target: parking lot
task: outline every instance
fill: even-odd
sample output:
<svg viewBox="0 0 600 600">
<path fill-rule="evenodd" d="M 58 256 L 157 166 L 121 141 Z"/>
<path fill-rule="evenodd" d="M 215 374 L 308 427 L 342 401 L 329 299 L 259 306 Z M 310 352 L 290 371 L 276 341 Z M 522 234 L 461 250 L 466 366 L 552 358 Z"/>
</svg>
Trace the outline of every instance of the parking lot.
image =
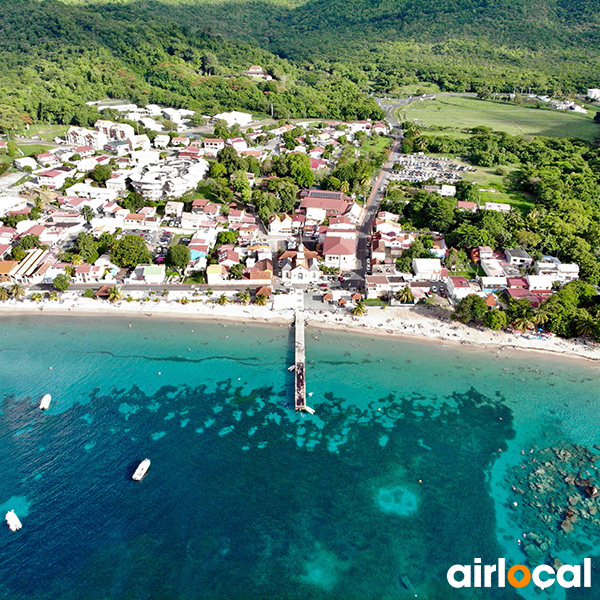
<svg viewBox="0 0 600 600">
<path fill-rule="evenodd" d="M 456 163 L 449 158 L 428 156 L 410 155 L 400 155 L 396 161 L 396 163 L 401 165 L 405 168 L 394 171 L 390 178 L 392 180 L 410 181 L 416 183 L 432 179 L 439 183 L 451 183 L 459 181 L 463 179 L 462 173 L 467 172 L 475 172 L 476 168 Z"/>
</svg>

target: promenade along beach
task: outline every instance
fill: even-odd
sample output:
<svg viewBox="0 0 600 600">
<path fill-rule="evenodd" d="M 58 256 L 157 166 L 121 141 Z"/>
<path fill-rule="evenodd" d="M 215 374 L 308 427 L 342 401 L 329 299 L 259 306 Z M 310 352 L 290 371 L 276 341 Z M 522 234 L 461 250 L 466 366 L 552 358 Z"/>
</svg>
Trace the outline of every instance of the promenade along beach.
<svg viewBox="0 0 600 600">
<path fill-rule="evenodd" d="M 178 316 L 141 318 L 130 315 L 95 318 L 69 314 L 49 316 L 38 310 L 1 318 L 2 402 L 0 409 L 0 503 L 5 512 L 13 508 L 24 526 L 17 533 L 0 527 L 0 600 L 130 598 L 233 599 L 309 599 L 458 598 L 446 582 L 446 572 L 453 563 L 471 564 L 476 556 L 488 565 L 505 556 L 508 564 L 581 563 L 585 556 L 600 567 L 600 522 L 595 505 L 578 483 L 583 476 L 598 483 L 596 457 L 599 453 L 598 364 L 557 354 L 500 350 L 500 345 L 462 344 L 432 337 L 433 343 L 387 334 L 389 324 L 358 334 L 311 321 L 306 329 L 306 386 L 315 415 L 294 412 L 293 331 L 288 321 L 273 319 L 271 324 L 250 322 L 259 312 L 231 314 L 233 321 L 196 320 Z M 460 590 L 460 598 L 538 598 L 531 589 Z M 597 599 L 595 570 L 591 587 L 568 597 L 565 590 L 550 588 L 543 593 L 550 598 Z M 133 471 L 147 457 L 153 465 L 142 482 L 131 481 Z M 39 399 L 48 392 L 53 397 L 49 410 L 39 411 Z"/>
</svg>

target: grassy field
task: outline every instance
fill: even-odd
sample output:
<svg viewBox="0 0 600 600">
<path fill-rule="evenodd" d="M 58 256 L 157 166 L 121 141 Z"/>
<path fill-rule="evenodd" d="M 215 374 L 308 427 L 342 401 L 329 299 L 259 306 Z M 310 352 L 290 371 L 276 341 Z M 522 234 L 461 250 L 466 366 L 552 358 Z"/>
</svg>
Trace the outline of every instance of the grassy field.
<svg viewBox="0 0 600 600">
<path fill-rule="evenodd" d="M 398 110 L 398 117 L 402 120 L 421 121 L 428 127 L 448 127 L 458 131 L 479 126 L 485 126 L 497 131 L 503 131 L 513 135 L 541 135 L 553 137 L 575 137 L 591 141 L 600 135 L 600 126 L 593 121 L 594 111 L 584 114 L 543 109 L 529 108 L 497 101 L 483 101 L 473 97 L 443 95 L 432 101 L 414 102 Z"/>
<path fill-rule="evenodd" d="M 43 123 L 39 124 L 31 124 L 28 130 L 21 132 L 27 137 L 32 137 L 36 136 L 40 138 L 40 140 L 45 141 L 52 142 L 54 138 L 64 136 L 69 128 L 67 125 L 51 125 Z"/>
<path fill-rule="evenodd" d="M 507 177 L 496 174 L 496 167 L 477 167 L 477 172 L 467 172 L 463 173 L 464 180 L 469 181 L 476 185 L 479 191 L 481 203 L 490 202 L 496 202 L 507 203 L 516 208 L 525 212 L 532 208 L 534 203 L 533 200 L 519 193 L 509 189 L 507 185 L 507 180 L 517 167 L 509 167 L 509 173 Z"/>
<path fill-rule="evenodd" d="M 391 145 L 391 139 L 387 137 L 381 136 L 374 141 L 369 137 L 366 138 L 361 145 L 360 149 L 359 149 L 361 156 L 365 156 L 366 154 L 373 153 L 379 154 L 380 153 Z"/>
</svg>

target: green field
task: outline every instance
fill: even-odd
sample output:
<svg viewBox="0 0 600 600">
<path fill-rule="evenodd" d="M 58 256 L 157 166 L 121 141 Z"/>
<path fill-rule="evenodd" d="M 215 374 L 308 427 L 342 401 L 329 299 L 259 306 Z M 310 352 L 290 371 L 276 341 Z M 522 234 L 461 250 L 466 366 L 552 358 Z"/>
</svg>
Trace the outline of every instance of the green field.
<svg viewBox="0 0 600 600">
<path fill-rule="evenodd" d="M 495 101 L 485 101 L 472 97 L 448 95 L 443 95 L 432 101 L 414 102 L 398 110 L 399 120 L 422 121 L 426 127 L 443 128 L 451 128 L 455 131 L 481 126 L 485 126 L 497 131 L 503 131 L 513 135 L 540 135 L 554 137 L 575 137 L 591 141 L 600 135 L 600 126 L 593 121 L 594 111 L 590 111 L 586 114 L 531 108 Z M 449 131 L 445 131 L 449 135 L 453 134 Z"/>
<path fill-rule="evenodd" d="M 534 201 L 521 193 L 511 190 L 507 184 L 507 180 L 517 167 L 509 167 L 509 173 L 508 177 L 496 174 L 496 167 L 490 167 L 490 168 L 478 166 L 476 172 L 469 172 L 463 173 L 464 180 L 469 181 L 476 185 L 479 191 L 479 197 L 482 204 L 486 202 L 497 202 L 509 204 L 515 208 L 525 212 L 532 208 Z"/>
</svg>

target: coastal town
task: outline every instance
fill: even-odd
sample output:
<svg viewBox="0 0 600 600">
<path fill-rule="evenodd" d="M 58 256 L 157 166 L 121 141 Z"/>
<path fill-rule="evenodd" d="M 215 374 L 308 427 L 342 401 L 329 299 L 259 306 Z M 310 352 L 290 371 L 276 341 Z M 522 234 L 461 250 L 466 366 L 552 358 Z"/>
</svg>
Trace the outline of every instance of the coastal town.
<svg viewBox="0 0 600 600">
<path fill-rule="evenodd" d="M 55 137 L 52 148 L 35 156 L 15 156 L 10 171 L 0 179 L 0 297 L 5 307 L 52 311 L 68 306 L 69 310 L 131 309 L 196 312 L 235 312 L 234 304 L 247 307 L 250 303 L 281 317 L 299 308 L 320 319 L 377 321 L 376 327 L 394 330 L 390 317 L 395 306 L 417 314 L 442 315 L 438 325 L 468 298 L 477 298 L 485 314 L 478 317 L 488 328 L 518 337 L 547 341 L 553 336 L 537 328 L 535 319 L 494 319 L 494 310 L 515 303 L 535 309 L 564 286 L 579 279 L 579 264 L 561 262 L 556 256 L 533 256 L 521 247 L 492 248 L 484 245 L 456 249 L 435 228 L 415 229 L 389 202 L 404 190 L 401 208 L 418 192 L 450 203 L 456 213 L 511 213 L 510 203 L 464 200 L 457 193 L 464 175 L 478 170 L 457 158 L 401 153 L 402 129 L 390 123 L 367 121 L 256 121 L 252 114 L 235 111 L 197 118 L 191 110 L 110 102 L 92 103 L 104 117 L 89 128 L 71 126 L 63 137 Z M 335 175 L 359 165 L 372 167 L 356 176 L 353 187 Z M 253 65 L 248 72 L 250 77 L 265 77 L 261 68 Z M 8 152 L 10 140 L 0 141 L 0 152 Z M 374 311 L 388 308 L 385 320 Z M 410 329 L 404 316 L 399 329 Z"/>
</svg>

